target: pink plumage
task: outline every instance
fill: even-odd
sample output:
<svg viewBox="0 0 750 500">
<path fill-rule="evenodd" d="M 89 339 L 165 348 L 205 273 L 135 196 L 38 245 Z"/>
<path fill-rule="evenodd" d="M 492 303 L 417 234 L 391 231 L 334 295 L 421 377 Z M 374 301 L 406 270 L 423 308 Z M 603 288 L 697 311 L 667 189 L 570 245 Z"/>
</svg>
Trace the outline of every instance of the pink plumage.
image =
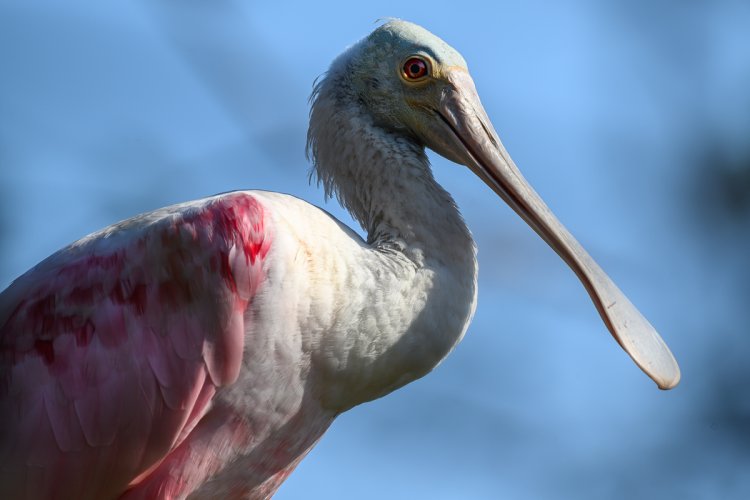
<svg viewBox="0 0 750 500">
<path fill-rule="evenodd" d="M 168 460 L 204 413 L 216 389 L 236 381 L 242 360 L 246 306 L 263 284 L 263 261 L 272 243 L 261 205 L 250 195 L 237 193 L 211 199 L 198 205 L 178 206 L 126 221 L 80 241 L 48 258 L 17 280 L 0 297 L 0 433 L 0 469 L 3 498 L 107 498 L 123 491 L 138 476 L 162 460 Z"/>
</svg>

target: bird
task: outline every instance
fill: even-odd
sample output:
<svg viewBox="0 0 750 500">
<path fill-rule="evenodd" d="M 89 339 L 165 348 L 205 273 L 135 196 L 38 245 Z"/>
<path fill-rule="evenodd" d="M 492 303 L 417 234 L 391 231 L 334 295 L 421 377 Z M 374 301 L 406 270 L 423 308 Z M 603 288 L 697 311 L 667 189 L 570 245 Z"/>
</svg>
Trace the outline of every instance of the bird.
<svg viewBox="0 0 750 500">
<path fill-rule="evenodd" d="M 381 397 L 431 372 L 464 337 L 476 308 L 478 267 L 475 242 L 451 195 L 434 180 L 426 148 L 470 169 L 556 251 L 582 282 L 609 332 L 637 365 L 663 390 L 679 384 L 679 365 L 661 337 L 559 221 L 523 177 L 502 144 L 482 104 L 464 58 L 439 37 L 413 23 L 392 18 L 344 51 L 313 86 L 307 144 L 312 179 L 347 210 L 363 230 L 364 238 L 320 208 L 290 195 L 259 190 L 233 191 L 152 211 L 106 227 L 63 248 L 16 279 L 0 296 L 0 498 L 33 499 L 270 498 L 341 412 Z"/>
</svg>

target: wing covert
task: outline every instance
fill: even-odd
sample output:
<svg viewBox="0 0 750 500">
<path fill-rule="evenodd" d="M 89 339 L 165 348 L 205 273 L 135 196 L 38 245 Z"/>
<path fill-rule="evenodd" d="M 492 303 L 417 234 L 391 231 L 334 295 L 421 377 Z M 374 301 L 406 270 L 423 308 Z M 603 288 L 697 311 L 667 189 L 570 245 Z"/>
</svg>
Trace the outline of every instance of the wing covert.
<svg viewBox="0 0 750 500">
<path fill-rule="evenodd" d="M 34 495 L 84 498 L 110 496 L 168 453 L 196 425 L 217 389 L 236 380 L 241 366 L 245 327 L 244 312 L 264 280 L 264 260 L 272 242 L 263 207 L 250 193 L 237 192 L 156 211 L 116 224 L 91 235 L 54 254 L 14 282 L 0 297 L 0 496 L 18 498 Z M 84 484 L 71 484 L 70 477 L 85 478 Z"/>
</svg>

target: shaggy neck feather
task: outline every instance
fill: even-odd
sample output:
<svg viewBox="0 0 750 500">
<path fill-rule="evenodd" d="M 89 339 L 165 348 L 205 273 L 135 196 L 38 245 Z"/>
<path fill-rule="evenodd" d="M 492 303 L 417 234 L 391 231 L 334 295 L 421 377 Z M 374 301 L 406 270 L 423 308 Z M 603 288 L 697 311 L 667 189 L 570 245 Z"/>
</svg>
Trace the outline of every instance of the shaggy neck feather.
<svg viewBox="0 0 750 500">
<path fill-rule="evenodd" d="M 404 253 L 410 260 L 421 261 L 428 255 L 441 260 L 474 255 L 471 236 L 452 198 L 434 179 L 423 147 L 406 134 L 387 130 L 375 124 L 372 118 L 355 96 L 347 93 L 345 81 L 330 82 L 335 77 L 330 76 L 317 86 L 314 92 L 308 136 L 308 153 L 313 159 L 313 174 L 324 187 L 327 196 L 335 196 L 368 234 L 368 243 L 379 249 Z"/>
</svg>

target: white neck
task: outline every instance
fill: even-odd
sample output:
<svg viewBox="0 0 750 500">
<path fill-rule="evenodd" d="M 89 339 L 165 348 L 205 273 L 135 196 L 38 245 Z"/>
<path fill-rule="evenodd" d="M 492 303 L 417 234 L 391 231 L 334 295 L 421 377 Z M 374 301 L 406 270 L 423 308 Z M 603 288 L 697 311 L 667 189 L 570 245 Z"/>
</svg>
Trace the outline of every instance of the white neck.
<svg viewBox="0 0 750 500">
<path fill-rule="evenodd" d="M 312 173 L 324 187 L 327 196 L 335 196 L 368 234 L 368 243 L 379 248 L 409 252 L 420 250 L 439 260 L 457 258 L 451 250 L 474 255 L 471 236 L 451 196 L 434 179 L 424 148 L 404 133 L 385 130 L 374 123 L 371 117 L 354 98 L 332 93 L 326 86 L 326 80 L 316 88 L 308 135 L 308 150 L 314 164 Z M 342 86 L 329 84 L 339 90 Z"/>
<path fill-rule="evenodd" d="M 342 401 L 345 407 L 381 396 L 427 373 L 441 361 L 462 337 L 473 313 L 476 299 L 476 253 L 473 240 L 451 196 L 435 181 L 423 148 L 407 135 L 379 127 L 357 101 L 340 94 L 341 85 L 328 85 L 324 82 L 316 88 L 308 137 L 316 177 L 324 186 L 328 196 L 335 195 L 367 232 L 369 248 L 352 267 L 368 270 L 361 286 L 369 289 L 356 321 L 372 316 L 373 332 L 361 331 L 361 326 L 353 325 L 344 332 L 348 339 L 361 335 L 363 342 L 343 342 L 351 349 L 343 355 L 348 361 L 347 366 L 335 365 L 345 384 L 332 397 L 338 404 L 343 394 L 357 399 Z"/>
</svg>

